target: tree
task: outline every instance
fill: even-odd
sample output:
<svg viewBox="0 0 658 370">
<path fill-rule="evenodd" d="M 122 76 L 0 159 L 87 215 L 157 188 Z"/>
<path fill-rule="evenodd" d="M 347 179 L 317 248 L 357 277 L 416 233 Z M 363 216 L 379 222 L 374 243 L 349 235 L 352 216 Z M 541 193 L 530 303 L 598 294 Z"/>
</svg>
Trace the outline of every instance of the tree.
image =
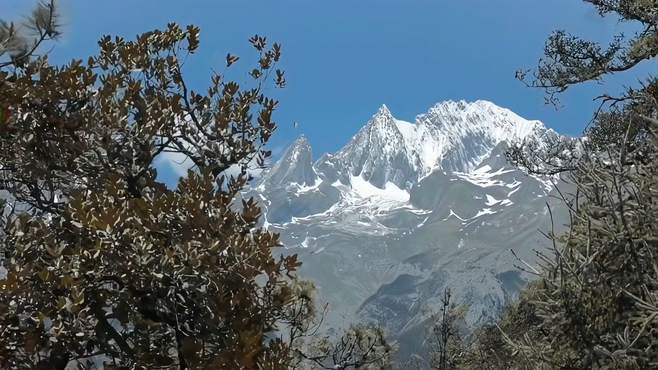
<svg viewBox="0 0 658 370">
<path fill-rule="evenodd" d="M 522 146 L 511 151 L 510 157 L 533 173 L 562 173 L 563 179 L 574 185 L 575 193 L 562 196 L 572 218 L 566 235 L 547 234 L 553 243 L 552 251 L 541 254 L 538 282 L 532 286 L 531 302 L 538 329 L 527 335 L 504 333 L 506 342 L 518 357 L 517 361 L 535 369 L 607 369 L 654 368 L 658 367 L 658 231 L 655 221 L 658 214 L 658 119 L 658 80 L 651 75 L 645 82 L 620 96 L 600 95 L 601 106 L 583 140 L 556 147 L 550 153 L 533 153 Z M 545 54 L 528 85 L 546 89 L 548 101 L 554 101 L 557 94 L 579 83 L 600 79 L 609 74 L 630 70 L 644 60 L 654 59 L 658 53 L 658 2 L 643 0 L 585 0 L 597 8 L 601 15 L 617 15 L 621 22 L 639 24 L 639 32 L 629 37 L 619 35 L 607 47 L 570 35 L 563 31 L 554 33 L 547 42 Z M 525 80 L 526 72 L 517 75 Z"/>
<path fill-rule="evenodd" d="M 516 355 L 512 348 L 508 344 L 508 338 L 533 338 L 546 334 L 541 332 L 541 321 L 536 315 L 536 309 L 533 302 L 537 282 L 531 282 L 520 295 L 518 299 L 507 306 L 501 316 L 501 320 L 496 323 L 487 324 L 475 330 L 469 338 L 467 347 L 458 368 L 465 370 L 489 370 L 530 369 L 533 367 L 521 357 Z"/>
<path fill-rule="evenodd" d="M 636 26 L 640 30 L 631 36 L 619 34 L 607 46 L 575 36 L 563 30 L 556 31 L 549 37 L 544 50 L 545 57 L 541 59 L 530 80 L 526 80 L 529 71 L 519 71 L 516 76 L 530 86 L 544 89 L 547 94 L 547 101 L 554 102 L 558 94 L 575 85 L 590 81 L 601 80 L 604 76 L 629 70 L 645 60 L 649 60 L 658 56 L 658 36 L 656 32 L 656 3 L 652 0 L 582 0 L 593 5 L 601 16 L 614 15 L 621 22 Z"/>
<path fill-rule="evenodd" d="M 39 4 L 31 22 L 39 34 L 33 48 L 14 47 L 18 39 L 12 25 L 3 23 L 0 29 L 0 105 L 11 111 L 0 123 L 0 186 L 7 195 L 1 223 L 4 233 L 0 241 L 7 275 L 0 283 L 0 367 L 8 369 L 62 369 L 67 366 L 121 368 L 287 369 L 293 355 L 290 336 L 312 313 L 312 303 L 294 275 L 300 264 L 295 256 L 273 257 L 273 249 L 281 245 L 278 236 L 256 227 L 261 212 L 254 199 L 240 200 L 240 191 L 250 179 L 246 167 L 269 156 L 264 147 L 276 127 L 272 117 L 278 102 L 264 95 L 264 87 L 272 75 L 279 88 L 285 84 L 283 72 L 274 68 L 282 55 L 278 43 L 268 47 L 266 38 L 255 36 L 249 40 L 259 55 L 257 66 L 250 72 L 255 87 L 245 88 L 215 73 L 205 94 L 193 91 L 183 79 L 183 63 L 199 46 L 199 28 L 169 24 L 166 29 L 147 32 L 133 41 L 105 36 L 99 41 L 100 53 L 86 61 L 74 60 L 63 66 L 49 66 L 47 56 L 34 53 L 40 44 L 56 34 L 53 4 Z M 158 181 L 154 162 L 161 155 L 173 155 L 190 162 L 194 168 L 171 190 Z M 227 55 L 227 67 L 235 63 L 239 57 Z M 51 17 L 43 23 L 46 9 Z"/>
<path fill-rule="evenodd" d="M 0 58 L 6 59 L 0 62 L 0 68 L 5 68 L 14 65 L 20 66 L 25 64 L 29 59 L 35 55 L 42 43 L 54 40 L 60 35 L 59 17 L 55 5 L 54 0 L 39 2 L 34 8 L 31 14 L 22 24 L 18 25 L 12 22 L 7 22 L 0 19 Z"/>
<path fill-rule="evenodd" d="M 438 370 L 449 370 L 457 368 L 464 353 L 464 342 L 459 326 L 464 317 L 465 311 L 464 307 L 456 307 L 452 301 L 451 303 L 452 295 L 450 288 L 446 288 L 441 299 L 442 306 L 439 314 L 434 317 L 435 322 L 431 329 L 430 336 L 428 342 L 430 346 L 430 368 Z"/>
<path fill-rule="evenodd" d="M 300 369 L 324 369 L 347 370 L 357 369 L 372 370 L 382 370 L 391 368 L 392 347 L 386 340 L 386 336 L 381 328 L 371 325 L 362 324 L 352 326 L 346 330 L 337 338 L 326 337 L 322 338 L 312 338 L 311 342 L 297 349 L 300 361 Z"/>
</svg>

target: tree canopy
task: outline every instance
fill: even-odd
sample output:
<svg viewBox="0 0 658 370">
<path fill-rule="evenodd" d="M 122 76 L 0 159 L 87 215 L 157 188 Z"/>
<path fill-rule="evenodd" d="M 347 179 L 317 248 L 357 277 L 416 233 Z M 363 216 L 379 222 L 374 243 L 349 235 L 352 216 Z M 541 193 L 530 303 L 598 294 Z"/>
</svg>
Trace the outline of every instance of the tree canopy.
<svg viewBox="0 0 658 370">
<path fill-rule="evenodd" d="M 658 233 L 655 221 L 658 215 L 658 81 L 655 75 L 648 78 L 618 97 L 603 92 L 599 97 L 601 105 L 583 139 L 557 145 L 546 154 L 521 145 L 510 152 L 510 157 L 531 172 L 543 174 L 559 174 L 575 191 L 561 194 L 570 216 L 569 231 L 561 236 L 550 230 L 547 235 L 553 244 L 552 250 L 540 253 L 540 266 L 537 278 L 523 295 L 523 299 L 508 310 L 499 327 L 502 340 L 489 341 L 488 352 L 506 353 L 506 367 L 526 369 L 642 369 L 658 367 Z M 602 16 L 615 15 L 620 21 L 639 25 L 640 31 L 631 36 L 619 35 L 606 47 L 559 30 L 548 39 L 544 54 L 528 85 L 545 89 L 549 101 L 571 86 L 588 81 L 600 80 L 607 75 L 630 70 L 643 61 L 655 62 L 658 51 L 658 2 L 642 0 L 609 1 L 585 0 L 595 6 Z M 516 76 L 524 80 L 528 74 L 521 72 Z M 515 327 L 528 328 L 521 333 Z"/>
<path fill-rule="evenodd" d="M 100 53 L 85 60 L 74 60 L 63 66 L 51 66 L 46 55 L 38 55 L 39 46 L 57 35 L 56 10 L 51 2 L 38 5 L 22 34 L 19 27 L 9 23 L 0 24 L 0 104 L 3 114 L 0 124 L 0 186 L 5 195 L 1 242 L 6 276 L 0 283 L 0 367 L 11 369 L 55 369 L 69 366 L 119 368 L 287 369 L 292 357 L 290 333 L 312 314 L 311 300 L 295 276 L 299 263 L 295 255 L 275 257 L 272 250 L 281 245 L 278 236 L 257 227 L 260 210 L 253 199 L 242 200 L 239 193 L 249 179 L 246 166 L 253 161 L 260 163 L 270 154 L 263 148 L 276 128 L 273 115 L 278 103 L 263 93 L 269 80 L 281 88 L 285 83 L 283 71 L 276 69 L 282 48 L 257 35 L 249 40 L 257 55 L 256 67 L 250 72 L 254 84 L 247 88 L 214 73 L 205 92 L 193 91 L 184 80 L 184 61 L 198 49 L 200 31 L 195 25 L 182 28 L 175 24 L 139 36 L 134 40 L 105 36 L 99 42 Z M 191 162 L 193 169 L 171 190 L 158 180 L 154 160 L 167 153 Z M 237 63 L 238 56 L 227 55 L 227 67 Z"/>
</svg>

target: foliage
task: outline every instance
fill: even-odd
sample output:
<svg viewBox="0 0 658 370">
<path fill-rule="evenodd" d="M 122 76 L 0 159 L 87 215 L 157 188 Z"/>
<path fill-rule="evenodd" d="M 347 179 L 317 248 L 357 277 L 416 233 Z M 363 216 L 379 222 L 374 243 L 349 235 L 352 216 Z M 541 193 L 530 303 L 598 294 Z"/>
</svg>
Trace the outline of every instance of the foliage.
<svg viewBox="0 0 658 370">
<path fill-rule="evenodd" d="M 325 369 L 348 370 L 353 369 L 376 370 L 391 369 L 391 357 L 393 350 L 390 344 L 386 341 L 386 337 L 382 329 L 376 326 L 364 324 L 351 326 L 337 338 L 332 339 L 328 337 L 313 340 L 303 349 L 297 350 L 301 361 L 300 368 L 305 369 Z"/>
<path fill-rule="evenodd" d="M 293 355 L 289 333 L 296 335 L 313 311 L 312 303 L 294 275 L 300 264 L 295 256 L 273 257 L 272 250 L 280 245 L 279 236 L 257 228 L 260 210 L 253 199 L 239 201 L 239 193 L 249 179 L 245 166 L 254 161 L 261 163 L 270 154 L 262 148 L 276 127 L 272 117 L 278 103 L 262 93 L 271 73 L 279 87 L 285 84 L 283 72 L 274 69 L 282 54 L 279 44 L 268 47 L 266 39 L 256 35 L 250 41 L 259 56 L 257 67 L 251 71 L 255 87 L 245 88 L 215 73 L 205 94 L 190 90 L 183 77 L 183 62 L 199 48 L 199 28 L 169 24 L 166 29 L 145 33 L 133 41 L 105 36 L 99 41 L 100 53 L 86 61 L 74 60 L 62 67 L 48 65 L 47 55 L 36 55 L 37 47 L 57 34 L 54 18 L 44 20 L 44 11 L 55 14 L 52 4 L 40 4 L 30 21 L 38 36 L 32 47 L 17 45 L 22 38 L 11 24 L 1 23 L 0 105 L 5 113 L 0 126 L 0 187 L 8 195 L 2 220 L 5 279 L 0 281 L 0 367 L 8 369 L 60 369 L 66 366 L 120 368 L 287 369 Z M 158 181 L 154 162 L 164 154 L 189 161 L 195 167 L 173 190 Z M 237 62 L 238 57 L 227 55 L 227 66 Z M 237 176 L 226 176 L 232 168 L 239 168 Z"/>
<path fill-rule="evenodd" d="M 504 356 L 512 368 L 553 369 L 642 369 L 658 367 L 658 231 L 655 221 L 658 215 L 658 79 L 649 77 L 646 82 L 618 97 L 601 95 L 602 109 L 597 113 L 583 140 L 570 142 L 547 153 L 531 154 L 527 147 L 515 148 L 509 156 L 531 172 L 561 174 L 575 189 L 574 194 L 562 194 L 571 218 L 569 231 L 564 235 L 547 234 L 553 243 L 552 251 L 541 254 L 538 280 L 526 295 L 534 329 L 524 334 L 511 330 L 508 323 L 525 325 L 527 321 L 514 317 L 520 310 L 512 308 L 503 319 L 502 336 L 508 348 L 502 348 L 496 340 L 497 356 Z M 549 38 L 545 53 L 530 85 L 546 89 L 549 98 L 575 84 L 600 79 L 607 74 L 628 70 L 644 60 L 655 59 L 658 52 L 658 2 L 642 0 L 610 1 L 589 0 L 602 15 L 615 14 L 622 21 L 639 23 L 641 30 L 632 37 L 619 36 L 606 48 L 559 31 Z"/>
<path fill-rule="evenodd" d="M 42 2 L 37 4 L 30 15 L 23 24 L 17 24 L 0 20 L 0 58 L 6 59 L 0 62 L 0 69 L 13 65 L 17 65 L 21 66 L 28 62 L 31 57 L 36 53 L 40 45 L 44 42 L 56 39 L 60 33 L 59 17 L 53 0 L 49 2 Z"/>
<path fill-rule="evenodd" d="M 460 362 L 464 353 L 464 340 L 461 331 L 460 324 L 462 324 L 466 310 L 464 307 L 458 307 L 451 301 L 452 297 L 452 291 L 447 287 L 444 291 L 441 301 L 442 305 L 439 313 L 433 317 L 434 324 L 431 328 L 431 332 L 429 338 L 428 343 L 430 347 L 429 354 L 429 364 L 431 369 L 442 370 L 447 370 L 456 369 Z"/>
<path fill-rule="evenodd" d="M 544 50 L 545 57 L 540 60 L 538 67 L 528 79 L 528 71 L 517 71 L 517 77 L 531 86 L 546 89 L 548 102 L 556 102 L 556 94 L 563 92 L 572 86 L 588 81 L 599 80 L 606 75 L 629 70 L 645 60 L 650 60 L 658 55 L 658 24 L 656 23 L 657 5 L 655 0 L 582 0 L 595 6 L 601 16 L 615 15 L 622 23 L 636 25 L 639 31 L 632 35 L 618 34 L 607 46 L 575 36 L 563 30 L 556 31 L 549 37 Z"/>
<path fill-rule="evenodd" d="M 488 324 L 475 330 L 467 340 L 467 344 L 463 358 L 458 368 L 466 370 L 475 370 L 530 369 L 529 364 L 519 357 L 508 344 L 508 338 L 534 338 L 541 335 L 545 335 L 540 325 L 541 321 L 536 314 L 536 308 L 534 304 L 534 295 L 538 288 L 536 281 L 530 283 L 520 295 L 516 301 L 510 303 L 506 308 L 497 323 Z"/>
<path fill-rule="evenodd" d="M 569 178 L 577 187 L 577 196 L 570 205 L 572 218 L 569 233 L 558 238 L 551 235 L 556 244 L 552 255 L 543 257 L 542 282 L 536 296 L 536 313 L 541 319 L 541 326 L 547 335 L 522 341 L 520 347 L 528 356 L 550 368 L 643 368 L 656 363 L 656 316 L 651 314 L 655 304 L 657 263 L 656 224 L 658 192 L 655 187 L 658 178 L 656 129 L 644 118 L 637 105 L 628 105 L 625 110 L 612 114 L 637 127 L 645 139 L 629 145 L 630 130 L 621 145 L 612 143 L 603 151 L 595 151 L 593 146 L 585 146 L 574 170 L 569 173 Z M 655 108 L 658 96 L 647 95 Z M 606 121 L 611 116 L 602 116 Z"/>
</svg>

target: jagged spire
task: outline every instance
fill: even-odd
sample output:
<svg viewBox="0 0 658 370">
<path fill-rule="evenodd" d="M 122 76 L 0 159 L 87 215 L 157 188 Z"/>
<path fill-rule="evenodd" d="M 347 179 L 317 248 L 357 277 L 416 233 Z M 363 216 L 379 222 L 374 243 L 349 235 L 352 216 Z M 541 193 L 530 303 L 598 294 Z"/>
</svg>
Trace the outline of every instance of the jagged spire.
<svg viewBox="0 0 658 370">
<path fill-rule="evenodd" d="M 300 134 L 302 135 L 298 136 L 291 146 L 291 147 L 302 146 L 309 146 L 310 148 L 310 144 L 308 140 L 304 134 Z"/>
<path fill-rule="evenodd" d="M 311 146 L 308 140 L 304 135 L 300 135 L 286 150 L 282 156 L 267 174 L 266 182 L 278 184 L 297 183 L 301 185 L 313 185 L 317 176 L 312 166 L 312 151 Z"/>
<path fill-rule="evenodd" d="M 378 117 L 383 116 L 388 117 L 392 117 L 392 114 L 386 104 L 382 104 L 378 110 L 373 117 Z"/>
</svg>

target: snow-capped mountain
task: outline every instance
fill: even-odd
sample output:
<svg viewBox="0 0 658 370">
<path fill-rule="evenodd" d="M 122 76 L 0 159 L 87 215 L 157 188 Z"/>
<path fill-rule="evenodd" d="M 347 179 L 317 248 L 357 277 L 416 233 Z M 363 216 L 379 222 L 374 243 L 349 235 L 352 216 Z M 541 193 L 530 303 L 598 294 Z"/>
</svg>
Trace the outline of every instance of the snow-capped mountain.
<svg viewBox="0 0 658 370">
<path fill-rule="evenodd" d="M 436 105 L 426 113 L 418 116 L 414 124 L 394 118 L 385 104 L 354 137 L 350 142 L 333 156 L 328 156 L 316 164 L 319 171 L 324 172 L 329 169 L 339 168 L 342 175 L 360 176 L 370 183 L 381 188 L 388 182 L 407 189 L 424 176 L 437 169 L 448 171 L 471 172 L 501 141 L 514 142 L 530 137 L 539 138 L 546 135 L 555 136 L 554 132 L 545 128 L 541 122 L 525 120 L 507 109 L 501 108 L 487 101 L 477 101 L 473 103 L 447 101 Z"/>
<path fill-rule="evenodd" d="M 515 267 L 519 258 L 531 263 L 535 255 L 533 250 L 546 243 L 537 230 L 550 227 L 546 205 L 554 188 L 553 179 L 531 177 L 506 163 L 505 152 L 510 144 L 523 140 L 535 140 L 541 149 L 561 137 L 538 121 L 530 121 L 484 100 L 471 103 L 448 101 L 435 105 L 411 123 L 396 119 L 386 106 L 382 106 L 346 145 L 334 154 L 325 154 L 313 163 L 311 146 L 303 136 L 295 141 L 276 164 L 261 177 L 249 194 L 259 197 L 264 211 L 264 225 L 280 233 L 288 253 L 299 253 L 302 263 L 302 275 L 315 281 L 320 296 L 329 303 L 327 326 L 337 328 L 360 320 L 375 320 L 385 325 L 398 341 L 402 356 L 419 351 L 428 319 L 436 309 L 443 288 L 451 287 L 457 302 L 470 305 L 466 323 L 474 327 L 495 316 L 510 298 L 515 295 L 528 277 Z"/>
</svg>

